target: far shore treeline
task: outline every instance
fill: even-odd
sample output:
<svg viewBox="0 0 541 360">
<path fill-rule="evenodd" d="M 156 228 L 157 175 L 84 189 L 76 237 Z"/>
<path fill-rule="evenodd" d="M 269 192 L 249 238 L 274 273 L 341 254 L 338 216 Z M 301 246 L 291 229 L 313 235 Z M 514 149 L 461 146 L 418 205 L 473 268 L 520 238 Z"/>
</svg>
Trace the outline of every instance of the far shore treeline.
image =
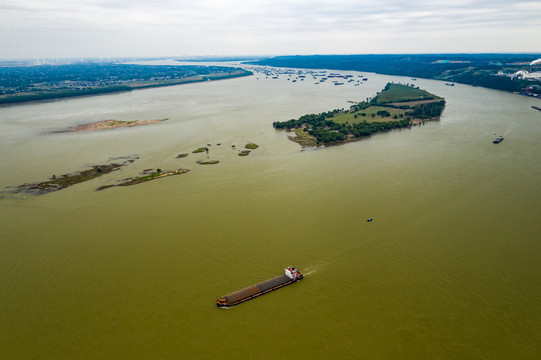
<svg viewBox="0 0 541 360">
<path fill-rule="evenodd" d="M 76 63 L 61 65 L 18 66 L 8 66 L 0 67 L 0 104 L 4 104 L 102 94 L 140 89 L 231 78 L 242 76 L 252 75 L 251 72 L 237 68 L 214 66 L 180 65 L 143 65 L 108 63 Z"/>
<path fill-rule="evenodd" d="M 513 92 L 521 92 L 530 85 L 541 85 L 541 81 L 534 81 L 505 75 L 497 76 L 499 72 L 510 75 L 520 71 L 541 72 L 541 64 L 530 66 L 532 61 L 541 57 L 541 54 L 403 54 L 401 55 L 316 55 L 280 56 L 254 61 L 253 64 L 280 67 L 318 69 L 344 70 L 370 72 L 381 74 L 433 79 L 466 84 Z"/>
</svg>

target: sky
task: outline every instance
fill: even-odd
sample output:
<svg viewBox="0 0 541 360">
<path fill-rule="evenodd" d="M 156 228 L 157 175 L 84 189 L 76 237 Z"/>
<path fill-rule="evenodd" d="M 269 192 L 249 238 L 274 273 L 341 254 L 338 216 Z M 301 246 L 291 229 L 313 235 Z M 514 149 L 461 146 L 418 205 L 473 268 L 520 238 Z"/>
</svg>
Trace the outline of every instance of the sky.
<svg viewBox="0 0 541 360">
<path fill-rule="evenodd" d="M 113 57 L 134 57 L 234 55 L 355 54 L 541 52 L 541 0 L 273 0 L 0 0 L 0 59 L 44 58 Z"/>
</svg>

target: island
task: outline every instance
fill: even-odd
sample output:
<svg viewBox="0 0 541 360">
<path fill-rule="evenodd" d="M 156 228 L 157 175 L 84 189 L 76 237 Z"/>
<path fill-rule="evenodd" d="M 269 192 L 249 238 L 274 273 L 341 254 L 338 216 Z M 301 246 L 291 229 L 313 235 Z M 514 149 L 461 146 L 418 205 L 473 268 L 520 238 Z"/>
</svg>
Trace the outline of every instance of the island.
<svg viewBox="0 0 541 360">
<path fill-rule="evenodd" d="M 117 170 L 140 158 L 136 155 L 132 156 L 113 158 L 108 161 L 111 162 L 103 165 L 93 165 L 88 168 L 83 170 L 61 175 L 52 175 L 49 180 L 32 183 L 26 183 L 16 186 L 9 186 L 4 189 L 0 189 L 0 196 L 10 194 L 18 194 L 41 195 L 61 190 L 73 185 L 91 180 Z M 140 172 L 138 176 L 127 178 L 120 180 L 115 180 L 113 184 L 104 185 L 96 189 L 96 191 L 104 190 L 109 188 L 135 185 L 166 177 L 188 173 L 191 170 L 184 167 L 172 170 L 152 169 L 145 169 Z M 210 143 L 206 146 L 202 146 L 192 151 L 195 154 L 206 152 L 207 160 L 196 160 L 194 164 L 203 165 L 212 165 L 219 164 L 221 160 L 208 159 Z M 239 151 L 238 156 L 246 156 L 252 151 L 260 147 L 258 144 L 250 142 L 245 145 L 246 150 Z M 185 152 L 177 155 L 176 159 L 184 159 L 190 155 Z M 236 145 L 231 145 L 231 150 L 236 151 Z M 85 131 L 88 129 L 80 130 L 76 131 Z M 155 121 L 164 121 L 164 119 Z M 221 145 L 220 142 L 215 145 Z M 197 155 L 192 155 L 197 158 Z"/>
<path fill-rule="evenodd" d="M 151 169 L 146 169 L 140 174 L 143 176 L 134 177 L 121 180 L 118 184 L 110 185 L 105 185 L 100 187 L 95 190 L 98 191 L 114 187 L 123 186 L 128 186 L 135 185 L 150 181 L 175 175 L 184 174 L 190 171 L 187 169 L 178 169 L 166 171 L 162 171 L 161 169 L 156 169 L 156 171 L 152 171 Z"/>
<path fill-rule="evenodd" d="M 289 139 L 304 147 L 309 147 L 323 145 L 334 145 L 359 140 L 372 134 L 387 131 L 398 128 L 410 127 L 422 124 L 429 120 L 438 120 L 445 107 L 444 99 L 410 84 L 388 83 L 382 91 L 372 98 L 368 98 L 351 106 L 349 110 L 338 109 L 318 114 L 310 114 L 304 115 L 299 118 L 281 122 L 274 122 L 273 127 L 277 129 L 284 129 L 295 132 L 295 136 L 289 136 Z"/>
<path fill-rule="evenodd" d="M 60 190 L 74 185 L 80 183 L 91 180 L 114 171 L 118 170 L 122 167 L 134 162 L 138 157 L 133 158 L 124 158 L 125 161 L 117 163 L 118 162 L 102 165 L 95 165 L 88 169 L 72 173 L 60 175 L 60 176 L 53 175 L 49 180 L 36 183 L 27 183 L 17 186 L 12 193 L 25 193 L 35 195 L 41 195 Z"/>
<path fill-rule="evenodd" d="M 251 150 L 254 150 L 258 148 L 260 146 L 254 143 L 249 143 L 245 145 L 245 149 L 249 149 L 247 150 L 243 150 L 239 151 L 238 155 L 241 156 L 248 156 L 251 152 Z"/>
<path fill-rule="evenodd" d="M 157 123 L 162 122 L 168 120 L 168 118 L 163 119 L 149 120 L 134 120 L 130 121 L 112 120 L 106 120 L 88 123 L 74 126 L 58 132 L 75 132 L 92 131 L 114 129 L 124 127 L 131 127 L 148 125 Z"/>
</svg>

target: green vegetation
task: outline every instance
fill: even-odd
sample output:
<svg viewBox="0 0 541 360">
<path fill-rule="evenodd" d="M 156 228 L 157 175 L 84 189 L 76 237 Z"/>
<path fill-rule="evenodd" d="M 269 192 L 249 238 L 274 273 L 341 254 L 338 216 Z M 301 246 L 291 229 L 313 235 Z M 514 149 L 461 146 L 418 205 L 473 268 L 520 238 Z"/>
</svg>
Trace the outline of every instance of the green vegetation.
<svg viewBox="0 0 541 360">
<path fill-rule="evenodd" d="M 274 122 L 273 126 L 278 129 L 295 130 L 297 137 L 288 137 L 302 146 L 309 146 L 350 141 L 379 132 L 392 130 L 396 128 L 409 127 L 425 120 L 438 118 L 444 109 L 445 101 L 441 98 L 422 90 L 407 85 L 388 83 L 381 93 L 372 99 L 352 105 L 348 111 L 338 109 L 318 114 L 310 114 L 304 115 L 299 118 L 281 122 Z"/>
<path fill-rule="evenodd" d="M 186 169 L 178 169 L 166 171 L 162 171 L 161 169 L 158 169 L 154 172 L 147 173 L 146 170 L 142 176 L 131 178 L 126 179 L 122 180 L 119 184 L 111 185 L 106 185 L 98 188 L 96 191 L 107 189 L 112 187 L 123 186 L 128 186 L 140 184 L 146 182 L 160 178 L 187 173 L 190 170 Z"/>
<path fill-rule="evenodd" d="M 89 169 L 69 174 L 59 175 L 61 176 L 54 175 L 47 181 L 36 183 L 26 183 L 9 189 L 6 193 L 10 193 L 14 194 L 23 193 L 38 195 L 60 190 L 79 183 L 93 179 L 119 169 L 121 167 L 134 162 L 138 157 L 127 158 L 123 163 L 113 163 L 105 165 L 97 165 L 93 166 Z M 95 190 L 103 190 L 113 187 L 134 185 L 170 176 L 182 174 L 191 171 L 187 169 L 179 169 L 163 171 L 162 169 L 158 168 L 154 170 L 149 168 L 142 171 L 139 176 L 123 179 L 114 184 L 102 186 Z M 239 151 L 238 156 L 246 156 L 260 146 L 252 142 L 245 145 L 246 150 Z M 197 161 L 197 164 L 204 165 L 210 165 L 219 164 L 220 160 L 214 160 L 208 159 Z M 115 125 L 124 124 L 130 122 L 111 120 L 107 120 L 108 125 Z M 201 147 L 193 151 L 195 153 L 209 152 L 209 147 Z M 176 158 L 183 158 L 188 156 L 188 153 L 180 153 Z M 232 149 L 235 150 L 236 146 L 232 144 Z M 216 144 L 221 146 L 221 143 Z"/>
<path fill-rule="evenodd" d="M 252 73 L 241 69 L 215 66 L 156 66 L 110 63 L 79 63 L 66 65 L 10 66 L 0 67 L 0 104 L 13 103 L 79 96 L 93 95 L 113 92 L 130 91 L 136 89 L 174 85 L 211 80 L 216 80 L 251 75 Z"/>
<path fill-rule="evenodd" d="M 507 91 L 521 92 L 525 88 L 532 85 L 541 85 L 541 81 L 535 81 L 496 75 L 500 72 L 511 74 L 523 70 L 534 72 L 541 71 L 541 65 L 529 66 L 530 62 L 540 57 L 538 54 L 404 54 L 402 55 L 319 55 L 297 56 L 281 56 L 252 62 L 259 65 L 267 65 L 280 67 L 363 71 L 393 75 L 435 79 L 451 82 L 455 82 Z"/>
<path fill-rule="evenodd" d="M 208 147 L 201 147 L 197 149 L 192 151 L 192 153 L 201 153 L 207 151 L 208 153 Z"/>
<path fill-rule="evenodd" d="M 59 176 L 53 175 L 50 180 L 44 182 L 28 184 L 23 184 L 17 187 L 14 193 L 28 193 L 38 195 L 44 194 L 64 189 L 64 188 L 83 182 L 88 181 L 121 168 L 121 167 L 134 162 L 136 159 L 129 159 L 122 163 L 115 163 L 104 165 L 96 165 L 89 169 L 74 173 L 61 175 Z"/>
<path fill-rule="evenodd" d="M 409 86 L 401 85 L 403 84 L 388 83 L 382 92 L 377 95 L 371 103 L 380 105 L 383 104 L 387 104 L 395 102 L 406 102 L 410 101 L 433 100 L 439 98 L 434 95 L 427 92 L 427 91 L 416 88 Z"/>
<path fill-rule="evenodd" d="M 289 139 L 299 144 L 300 146 L 305 147 L 313 147 L 318 145 L 318 143 L 315 137 L 304 131 L 303 127 L 299 128 L 293 129 L 295 133 L 295 136 L 288 136 Z"/>
</svg>

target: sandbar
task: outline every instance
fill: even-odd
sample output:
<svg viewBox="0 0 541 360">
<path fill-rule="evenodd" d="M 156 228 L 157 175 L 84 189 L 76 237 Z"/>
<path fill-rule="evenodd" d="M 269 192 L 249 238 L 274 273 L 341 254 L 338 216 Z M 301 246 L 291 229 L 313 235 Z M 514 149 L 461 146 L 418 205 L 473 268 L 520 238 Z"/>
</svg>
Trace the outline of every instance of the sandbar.
<svg viewBox="0 0 541 360">
<path fill-rule="evenodd" d="M 122 120 L 105 120 L 84 124 L 79 125 L 68 128 L 62 132 L 75 132 L 92 131 L 114 129 L 116 128 L 127 127 L 141 126 L 153 124 L 161 122 L 168 120 L 168 118 L 163 119 L 147 120 L 120 121 Z"/>
</svg>

